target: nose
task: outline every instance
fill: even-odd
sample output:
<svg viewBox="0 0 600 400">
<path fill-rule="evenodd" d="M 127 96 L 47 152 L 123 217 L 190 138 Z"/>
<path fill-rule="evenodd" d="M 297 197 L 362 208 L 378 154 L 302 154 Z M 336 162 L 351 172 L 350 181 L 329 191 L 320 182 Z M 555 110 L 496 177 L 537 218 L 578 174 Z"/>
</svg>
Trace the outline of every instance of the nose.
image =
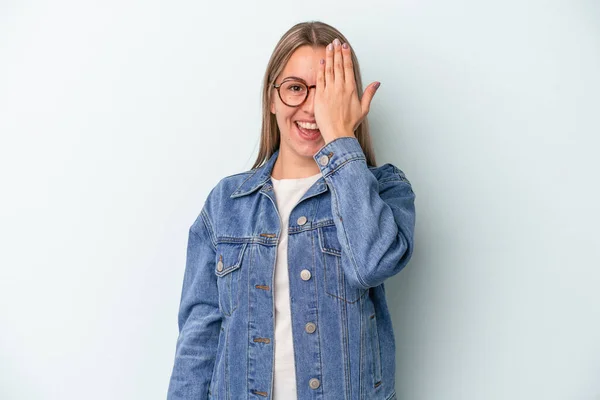
<svg viewBox="0 0 600 400">
<path fill-rule="evenodd" d="M 302 108 L 309 112 L 311 114 L 313 113 L 314 105 L 314 96 L 316 95 L 316 85 L 315 85 L 308 87 L 308 96 L 302 106 Z M 315 89 L 315 90 L 310 91 L 312 90 L 310 89 Z"/>
</svg>

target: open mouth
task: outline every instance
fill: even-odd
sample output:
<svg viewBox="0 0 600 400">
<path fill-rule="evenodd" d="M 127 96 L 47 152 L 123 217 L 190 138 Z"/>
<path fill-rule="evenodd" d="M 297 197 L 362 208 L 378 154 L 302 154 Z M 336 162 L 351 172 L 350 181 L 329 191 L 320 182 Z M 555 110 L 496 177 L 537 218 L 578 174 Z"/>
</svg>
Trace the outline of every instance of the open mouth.
<svg viewBox="0 0 600 400">
<path fill-rule="evenodd" d="M 295 124 L 300 136 L 308 140 L 315 140 L 321 137 L 321 134 L 319 129 L 307 129 L 300 126 L 299 125 L 297 121 L 294 121 Z"/>
</svg>

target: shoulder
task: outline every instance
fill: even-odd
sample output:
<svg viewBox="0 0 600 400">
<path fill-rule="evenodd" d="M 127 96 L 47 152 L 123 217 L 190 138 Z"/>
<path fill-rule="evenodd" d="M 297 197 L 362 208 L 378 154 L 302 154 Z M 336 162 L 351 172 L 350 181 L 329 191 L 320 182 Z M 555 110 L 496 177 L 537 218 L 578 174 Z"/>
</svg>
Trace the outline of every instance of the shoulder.
<svg viewBox="0 0 600 400">
<path fill-rule="evenodd" d="M 392 163 L 386 163 L 380 166 L 370 166 L 368 167 L 380 184 L 381 183 L 397 181 L 400 182 L 404 182 L 410 185 L 410 182 L 403 171 Z"/>
<path fill-rule="evenodd" d="M 228 199 L 234 191 L 250 178 L 251 178 L 257 170 L 246 170 L 248 171 L 241 172 L 223 177 L 220 180 L 211 191 L 209 196 L 218 197 L 219 200 Z"/>
<path fill-rule="evenodd" d="M 236 190 L 255 174 L 256 170 L 252 169 L 223 177 L 218 182 L 210 191 L 206 199 L 207 204 L 215 206 L 224 204 L 231 200 L 230 197 Z"/>
<path fill-rule="evenodd" d="M 198 224 L 202 223 L 212 225 L 223 208 L 227 208 L 227 203 L 231 201 L 230 196 L 241 184 L 254 174 L 255 170 L 248 170 L 246 171 L 222 177 L 210 190 L 208 194 L 204 199 L 201 211 L 192 225 L 193 230 L 197 229 Z"/>
</svg>

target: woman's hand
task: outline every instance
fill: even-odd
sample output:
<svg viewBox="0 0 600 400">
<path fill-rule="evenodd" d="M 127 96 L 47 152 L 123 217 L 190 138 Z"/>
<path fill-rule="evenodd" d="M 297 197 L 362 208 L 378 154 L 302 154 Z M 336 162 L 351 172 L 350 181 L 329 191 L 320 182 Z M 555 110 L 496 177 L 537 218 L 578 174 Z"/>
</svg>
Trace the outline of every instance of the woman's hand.
<svg viewBox="0 0 600 400">
<path fill-rule="evenodd" d="M 326 144 L 337 138 L 346 136 L 355 137 L 354 132 L 369 112 L 371 101 L 380 83 L 376 82 L 371 83 L 365 90 L 361 101 L 358 97 L 351 55 L 351 50 L 349 46 L 343 47 L 337 38 L 326 49 L 326 59 L 321 61 L 320 67 L 317 76 L 317 84 L 314 105 L 315 119 Z"/>
</svg>

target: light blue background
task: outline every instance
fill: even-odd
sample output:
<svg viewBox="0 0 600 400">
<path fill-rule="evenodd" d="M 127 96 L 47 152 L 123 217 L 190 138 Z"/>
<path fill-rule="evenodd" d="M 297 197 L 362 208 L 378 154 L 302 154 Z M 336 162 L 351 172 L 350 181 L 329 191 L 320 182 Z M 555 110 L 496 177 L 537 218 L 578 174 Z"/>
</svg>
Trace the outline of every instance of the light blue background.
<svg viewBox="0 0 600 400">
<path fill-rule="evenodd" d="M 177 334 L 176 317 L 184 268 L 187 230 L 199 212 L 207 193 L 223 176 L 249 169 L 257 152 L 260 123 L 260 85 L 268 58 L 279 37 L 296 22 L 314 19 L 332 24 L 346 34 L 358 55 L 365 85 L 377 79 L 383 83 L 372 103 L 370 116 L 378 163 L 393 162 L 406 172 L 417 196 L 417 249 L 409 267 L 386 284 L 397 339 L 397 392 L 403 400 L 600 400 L 600 244 L 599 225 L 600 4 L 596 1 L 345 1 L 264 2 L 70 1 L 2 1 L 0 9 L 0 399 L 165 399 Z"/>
</svg>

